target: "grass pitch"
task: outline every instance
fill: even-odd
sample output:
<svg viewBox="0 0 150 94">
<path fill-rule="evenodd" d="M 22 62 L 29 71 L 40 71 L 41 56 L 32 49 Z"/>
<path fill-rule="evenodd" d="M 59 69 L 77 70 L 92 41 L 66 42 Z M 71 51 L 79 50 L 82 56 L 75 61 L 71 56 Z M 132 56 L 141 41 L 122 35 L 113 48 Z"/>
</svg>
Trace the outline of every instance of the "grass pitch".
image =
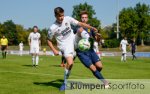
<svg viewBox="0 0 150 94">
<path fill-rule="evenodd" d="M 0 94 L 63 94 L 66 92 L 60 92 L 59 89 L 63 80 L 64 69 L 61 67 L 59 67 L 61 59 L 60 56 L 40 56 L 40 60 L 39 65 L 37 68 L 33 67 L 32 66 L 31 56 L 24 56 L 8 55 L 7 59 L 1 59 L 0 57 Z M 150 59 L 148 58 L 139 58 L 136 60 L 132 61 L 130 57 L 127 57 L 127 62 L 122 62 L 120 61 L 120 57 L 103 57 L 102 60 L 103 64 L 103 68 L 102 73 L 105 78 L 110 79 L 150 79 Z M 89 70 L 82 65 L 78 59 L 77 60 L 76 58 L 75 63 L 70 76 L 71 79 L 84 79 L 95 78 Z"/>
</svg>

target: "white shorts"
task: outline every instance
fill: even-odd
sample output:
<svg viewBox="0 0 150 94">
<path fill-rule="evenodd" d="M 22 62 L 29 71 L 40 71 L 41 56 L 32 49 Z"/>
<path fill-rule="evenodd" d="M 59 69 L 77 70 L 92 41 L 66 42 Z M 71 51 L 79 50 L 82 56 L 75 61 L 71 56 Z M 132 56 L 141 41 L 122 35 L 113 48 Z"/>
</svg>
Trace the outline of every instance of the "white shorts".
<svg viewBox="0 0 150 94">
<path fill-rule="evenodd" d="M 122 48 L 122 53 L 126 53 L 126 49 Z"/>
<path fill-rule="evenodd" d="M 36 53 L 37 55 L 39 52 L 39 47 L 30 47 L 30 53 L 32 54 Z"/>
</svg>

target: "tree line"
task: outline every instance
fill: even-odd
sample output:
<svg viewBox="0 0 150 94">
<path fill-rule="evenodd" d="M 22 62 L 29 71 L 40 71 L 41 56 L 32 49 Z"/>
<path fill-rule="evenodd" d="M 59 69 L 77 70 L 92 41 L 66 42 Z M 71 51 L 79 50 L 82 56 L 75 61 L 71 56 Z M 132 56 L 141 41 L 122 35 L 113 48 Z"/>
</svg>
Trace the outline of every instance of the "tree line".
<svg viewBox="0 0 150 94">
<path fill-rule="evenodd" d="M 133 7 L 123 8 L 119 13 L 119 31 L 120 36 L 119 40 L 117 39 L 116 38 L 116 23 L 113 23 L 112 25 L 101 28 L 101 21 L 95 17 L 96 12 L 95 11 L 93 8 L 93 6 L 88 4 L 85 1 L 85 3 L 73 6 L 73 10 L 72 15 L 75 19 L 80 20 L 80 12 L 85 10 L 88 12 L 89 16 L 89 24 L 97 28 L 98 28 L 99 32 L 100 33 L 102 34 L 102 38 L 104 38 L 107 47 L 115 47 L 119 46 L 120 41 L 125 35 L 129 39 L 135 38 L 138 45 L 144 45 L 144 42 L 146 45 L 150 45 L 150 6 L 145 4 L 137 3 L 135 7 Z M 28 43 L 28 37 L 29 33 L 33 31 L 32 27 L 27 29 L 25 29 L 22 25 L 16 24 L 11 20 L 9 20 L 3 23 L 0 23 L 0 38 L 4 35 L 8 38 L 9 42 L 9 45 L 18 45 L 20 41 L 24 41 L 22 42 L 27 45 Z M 49 29 L 45 28 L 41 30 L 39 30 L 39 32 L 41 35 L 41 41 L 42 45 L 47 45 L 46 39 L 48 30 Z M 56 40 L 54 40 L 54 43 L 56 43 Z"/>
<path fill-rule="evenodd" d="M 9 42 L 9 45 L 18 45 L 21 41 L 26 45 L 28 45 L 28 37 L 30 32 L 33 32 L 33 28 L 32 27 L 27 29 L 25 29 L 22 25 L 16 24 L 11 20 L 9 20 L 3 23 L 0 23 L 0 38 L 4 35 L 5 35 Z M 46 41 L 47 33 L 48 29 L 45 28 L 45 29 L 40 30 L 39 28 L 39 32 L 41 35 L 41 43 L 42 45 L 46 45 L 47 44 Z"/>
</svg>

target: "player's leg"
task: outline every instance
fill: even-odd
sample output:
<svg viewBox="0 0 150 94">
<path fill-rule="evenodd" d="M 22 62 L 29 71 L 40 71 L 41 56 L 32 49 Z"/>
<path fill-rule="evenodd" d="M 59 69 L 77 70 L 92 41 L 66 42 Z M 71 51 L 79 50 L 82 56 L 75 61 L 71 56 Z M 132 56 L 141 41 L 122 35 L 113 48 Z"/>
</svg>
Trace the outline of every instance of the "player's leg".
<svg viewBox="0 0 150 94">
<path fill-rule="evenodd" d="M 99 79 L 103 82 L 105 86 L 108 86 L 108 83 L 104 78 L 100 71 L 102 70 L 102 64 L 100 58 L 99 58 L 94 50 L 90 50 L 90 57 L 92 61 L 92 66 L 91 64 L 90 69 L 93 73 L 95 77 Z M 96 71 L 95 69 L 96 67 Z"/>
<path fill-rule="evenodd" d="M 66 60 L 64 56 L 62 55 L 61 59 L 61 63 L 60 66 L 63 67 L 65 66 Z"/>
<path fill-rule="evenodd" d="M 7 50 L 6 52 L 7 48 L 6 47 L 8 46 L 3 46 L 3 58 L 6 58 Z"/>
<path fill-rule="evenodd" d="M 67 87 L 67 80 L 69 77 L 73 64 L 73 57 L 72 56 L 68 56 L 67 58 L 66 56 L 66 60 L 67 62 L 65 66 L 64 78 L 64 82 L 61 86 L 59 90 L 62 91 L 66 89 Z"/>
<path fill-rule="evenodd" d="M 2 56 L 3 59 L 4 57 L 4 48 L 5 47 L 1 46 Z"/>
<path fill-rule="evenodd" d="M 134 52 L 132 48 L 132 60 L 134 60 Z"/>
<path fill-rule="evenodd" d="M 121 61 L 125 60 L 124 59 L 124 53 L 122 53 L 121 57 Z"/>
<path fill-rule="evenodd" d="M 102 69 L 102 65 L 101 61 L 99 61 L 95 63 L 96 68 L 100 73 Z"/>
<path fill-rule="evenodd" d="M 124 63 L 126 60 L 126 53 L 124 53 Z"/>
<path fill-rule="evenodd" d="M 39 62 L 39 47 L 35 48 L 35 56 L 36 64 L 34 65 L 38 66 Z"/>
<path fill-rule="evenodd" d="M 60 91 L 62 91 L 66 89 L 67 81 L 67 80 L 69 77 L 71 70 L 73 66 L 73 59 L 74 49 L 74 45 L 69 45 L 71 46 L 67 46 L 66 49 L 65 47 L 63 51 L 65 59 L 66 59 L 66 62 L 64 76 L 64 82 L 60 88 Z"/>
<path fill-rule="evenodd" d="M 136 59 L 135 52 L 135 50 L 133 50 L 133 59 L 132 60 Z"/>
<path fill-rule="evenodd" d="M 102 69 L 102 64 L 100 59 L 94 50 L 90 50 L 90 51 L 91 56 L 90 54 L 92 62 L 96 67 L 96 69 L 100 72 Z"/>
<path fill-rule="evenodd" d="M 35 51 L 34 47 L 30 47 L 30 53 L 32 57 L 32 65 L 35 66 Z"/>
</svg>

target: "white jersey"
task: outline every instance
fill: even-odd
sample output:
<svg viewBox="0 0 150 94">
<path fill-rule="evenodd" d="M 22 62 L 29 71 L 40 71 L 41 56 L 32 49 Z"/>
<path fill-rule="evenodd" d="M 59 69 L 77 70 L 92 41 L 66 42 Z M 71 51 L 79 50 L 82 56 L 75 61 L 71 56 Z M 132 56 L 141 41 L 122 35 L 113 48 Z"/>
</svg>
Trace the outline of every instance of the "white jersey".
<svg viewBox="0 0 150 94">
<path fill-rule="evenodd" d="M 22 50 L 23 50 L 23 43 L 19 43 L 19 49 Z"/>
<path fill-rule="evenodd" d="M 66 48 L 66 46 L 72 45 L 73 46 L 74 45 L 73 40 L 74 42 L 74 34 L 72 29 L 71 28 L 71 24 L 74 25 L 78 25 L 78 21 L 71 17 L 67 16 L 65 17 L 64 18 L 64 19 L 62 23 L 60 24 L 56 22 L 51 26 L 48 32 L 48 38 L 51 39 L 53 38 L 53 35 L 56 39 L 58 48 L 61 50 L 61 49 Z"/>
<path fill-rule="evenodd" d="M 28 38 L 29 39 L 31 43 L 30 42 L 31 47 L 39 47 L 40 41 L 40 37 L 41 37 L 40 33 L 36 32 L 37 33 L 31 32 Z"/>
<path fill-rule="evenodd" d="M 122 49 L 126 49 L 126 47 L 128 44 L 127 40 L 125 40 L 123 39 L 120 44 L 121 44 L 122 48 Z"/>
</svg>

